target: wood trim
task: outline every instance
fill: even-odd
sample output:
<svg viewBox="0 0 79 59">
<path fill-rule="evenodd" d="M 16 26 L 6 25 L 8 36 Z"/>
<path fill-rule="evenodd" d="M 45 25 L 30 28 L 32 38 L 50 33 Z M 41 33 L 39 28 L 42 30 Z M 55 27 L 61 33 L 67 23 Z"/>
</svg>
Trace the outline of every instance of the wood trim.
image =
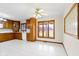
<svg viewBox="0 0 79 59">
<path fill-rule="evenodd" d="M 77 3 L 74 3 L 72 7 L 71 7 L 69 11 L 64 18 L 64 19 L 67 18 L 67 17 L 70 13 Z"/>
<path fill-rule="evenodd" d="M 64 18 L 64 33 L 71 36 L 78 38 L 79 38 L 79 30 L 78 31 L 78 34 L 76 35 L 66 32 L 66 20 L 67 16 L 71 13 L 72 9 L 77 5 L 77 12 L 79 16 L 79 4 L 78 3 L 74 3 L 70 10 L 69 11 Z M 79 29 L 79 21 L 79 17 L 77 17 L 78 21 L 77 19 L 78 23 L 78 29 Z"/>
<path fill-rule="evenodd" d="M 78 29 L 77 28 L 78 32 L 78 40 L 79 38 L 79 4 L 78 2 L 77 7 L 78 11 L 77 9 L 78 14 L 77 19 L 78 17 L 77 23 L 78 21 L 78 27 L 77 25 Z"/>
<path fill-rule="evenodd" d="M 65 34 L 69 35 L 73 37 L 77 37 L 76 38 L 79 36 L 75 35 L 65 32 Z"/>
</svg>

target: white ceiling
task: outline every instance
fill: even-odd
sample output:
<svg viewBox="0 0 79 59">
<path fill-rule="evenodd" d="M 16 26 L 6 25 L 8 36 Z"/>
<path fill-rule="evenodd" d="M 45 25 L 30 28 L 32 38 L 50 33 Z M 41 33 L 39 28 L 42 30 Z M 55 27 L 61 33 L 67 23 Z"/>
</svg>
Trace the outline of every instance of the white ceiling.
<svg viewBox="0 0 79 59">
<path fill-rule="evenodd" d="M 43 16 L 46 17 L 50 17 L 54 18 L 52 17 L 57 16 L 62 15 L 60 16 L 64 15 L 65 8 L 65 4 L 63 3 L 0 3 L 0 17 L 3 17 L 13 19 L 18 19 L 16 20 L 20 19 L 18 20 L 24 20 L 31 17 L 32 16 L 33 16 L 34 9 L 39 8 L 46 10 L 44 11 L 49 15 L 47 16 Z"/>
</svg>

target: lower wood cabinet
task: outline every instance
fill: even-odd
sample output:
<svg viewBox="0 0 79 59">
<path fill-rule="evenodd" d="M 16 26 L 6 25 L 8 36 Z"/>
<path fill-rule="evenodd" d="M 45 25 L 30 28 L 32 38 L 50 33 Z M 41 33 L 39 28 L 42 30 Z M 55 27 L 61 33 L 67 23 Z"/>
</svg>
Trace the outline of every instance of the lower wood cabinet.
<svg viewBox="0 0 79 59">
<path fill-rule="evenodd" d="M 22 38 L 22 34 L 20 33 L 0 33 L 0 42 L 6 41 L 10 40 L 17 39 L 21 40 Z"/>
<path fill-rule="evenodd" d="M 4 41 L 13 40 L 14 34 L 12 33 L 0 33 L 0 42 Z"/>
<path fill-rule="evenodd" d="M 17 39 L 22 40 L 22 34 L 20 33 L 14 33 L 14 39 Z"/>
</svg>

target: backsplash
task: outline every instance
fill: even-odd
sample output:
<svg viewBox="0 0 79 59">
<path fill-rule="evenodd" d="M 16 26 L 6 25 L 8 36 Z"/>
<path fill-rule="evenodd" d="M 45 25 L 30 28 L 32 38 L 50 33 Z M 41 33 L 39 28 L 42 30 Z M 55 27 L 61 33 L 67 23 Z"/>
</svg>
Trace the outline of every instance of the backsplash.
<svg viewBox="0 0 79 59">
<path fill-rule="evenodd" d="M 12 29 L 0 29 L 0 33 L 8 33 L 13 32 Z"/>
</svg>

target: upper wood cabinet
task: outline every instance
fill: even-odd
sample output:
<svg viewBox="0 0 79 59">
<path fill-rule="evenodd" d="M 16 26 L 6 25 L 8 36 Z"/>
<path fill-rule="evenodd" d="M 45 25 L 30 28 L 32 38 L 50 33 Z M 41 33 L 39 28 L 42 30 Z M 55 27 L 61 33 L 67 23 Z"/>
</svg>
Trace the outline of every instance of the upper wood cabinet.
<svg viewBox="0 0 79 59">
<path fill-rule="evenodd" d="M 14 32 L 19 32 L 20 26 L 20 21 L 7 20 L 8 21 L 4 21 L 3 24 L 3 28 L 6 29 L 13 29 Z"/>
<path fill-rule="evenodd" d="M 19 32 L 20 26 L 20 21 L 13 21 L 13 31 L 15 32 Z"/>
<path fill-rule="evenodd" d="M 26 20 L 26 25 L 27 29 L 30 29 L 30 19 Z"/>
<path fill-rule="evenodd" d="M 8 21 L 4 21 L 3 26 L 3 28 L 8 29 L 12 29 L 13 27 L 13 21 L 11 20 L 6 20 Z"/>
</svg>

